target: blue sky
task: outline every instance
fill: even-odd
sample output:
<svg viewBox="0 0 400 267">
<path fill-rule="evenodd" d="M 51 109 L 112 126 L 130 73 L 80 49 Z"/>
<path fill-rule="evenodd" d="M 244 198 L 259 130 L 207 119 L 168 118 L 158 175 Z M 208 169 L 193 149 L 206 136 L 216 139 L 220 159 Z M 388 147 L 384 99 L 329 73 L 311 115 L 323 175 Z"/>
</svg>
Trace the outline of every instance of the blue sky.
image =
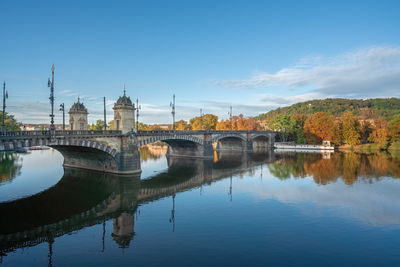
<svg viewBox="0 0 400 267">
<path fill-rule="evenodd" d="M 106 95 L 108 118 L 113 117 L 112 104 L 122 93 L 124 84 L 131 99 L 139 98 L 142 108 L 140 120 L 149 123 L 169 123 L 171 119 L 169 104 L 175 92 L 177 104 L 177 119 L 187 119 L 198 115 L 200 107 L 207 113 L 217 114 L 221 118 L 226 118 L 231 104 L 235 113 L 251 116 L 300 101 L 330 97 L 363 98 L 400 96 L 400 1 L 185 1 L 6 1 L 1 1 L 0 46 L 0 81 L 6 81 L 9 94 L 8 109 L 19 121 L 36 123 L 49 121 L 48 81 L 51 65 L 55 64 L 56 105 L 64 102 L 68 108 L 80 95 L 90 112 L 90 123 L 102 118 L 102 97 Z M 58 111 L 55 122 L 62 122 Z"/>
</svg>

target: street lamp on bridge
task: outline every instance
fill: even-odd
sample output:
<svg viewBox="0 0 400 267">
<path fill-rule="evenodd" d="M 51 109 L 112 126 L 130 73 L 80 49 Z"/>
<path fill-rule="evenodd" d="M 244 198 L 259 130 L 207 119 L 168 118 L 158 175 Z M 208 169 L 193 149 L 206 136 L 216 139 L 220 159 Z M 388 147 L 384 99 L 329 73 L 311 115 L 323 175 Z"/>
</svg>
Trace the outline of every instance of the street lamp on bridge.
<svg viewBox="0 0 400 267">
<path fill-rule="evenodd" d="M 54 68 L 55 70 L 54 65 L 53 63 L 52 68 L 52 77 L 51 82 L 49 77 L 48 82 L 48 86 L 50 89 L 50 98 L 49 96 L 51 107 L 51 112 L 50 116 L 51 120 L 50 130 L 53 131 L 55 130 L 54 119 Z"/>
<path fill-rule="evenodd" d="M 62 129 L 65 130 L 65 106 L 63 102 L 61 105 L 60 103 L 60 111 L 62 111 L 63 115 L 63 122 Z"/>
<path fill-rule="evenodd" d="M 3 132 L 6 131 L 5 124 L 5 112 L 6 104 L 6 100 L 8 97 L 8 93 L 5 89 L 5 86 L 6 84 L 4 80 L 3 85 L 3 105 L 2 122 L 2 130 Z"/>
</svg>

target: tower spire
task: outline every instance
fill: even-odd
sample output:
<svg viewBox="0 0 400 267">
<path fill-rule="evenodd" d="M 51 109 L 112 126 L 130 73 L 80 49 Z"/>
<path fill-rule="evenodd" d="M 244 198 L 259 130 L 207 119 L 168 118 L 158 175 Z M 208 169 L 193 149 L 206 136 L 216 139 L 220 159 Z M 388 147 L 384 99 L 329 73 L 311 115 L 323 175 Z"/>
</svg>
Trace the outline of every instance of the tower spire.
<svg viewBox="0 0 400 267">
<path fill-rule="evenodd" d="M 125 83 L 124 85 L 124 95 L 122 96 L 126 96 L 126 92 Z"/>
</svg>

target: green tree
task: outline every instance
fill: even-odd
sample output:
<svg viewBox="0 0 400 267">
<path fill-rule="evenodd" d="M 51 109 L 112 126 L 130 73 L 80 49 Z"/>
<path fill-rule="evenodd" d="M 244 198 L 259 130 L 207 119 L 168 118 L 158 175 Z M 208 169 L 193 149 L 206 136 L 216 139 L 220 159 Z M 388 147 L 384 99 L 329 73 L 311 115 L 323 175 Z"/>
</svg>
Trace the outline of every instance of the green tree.
<svg viewBox="0 0 400 267">
<path fill-rule="evenodd" d="M 104 128 L 104 121 L 102 120 L 98 120 L 97 119 L 96 124 L 92 124 L 88 127 L 90 131 L 91 130 L 103 130 Z"/>
<path fill-rule="evenodd" d="M 20 130 L 19 125 L 19 123 L 15 120 L 14 116 L 6 112 L 5 115 L 4 120 L 5 126 L 7 131 L 16 131 Z M 0 119 L 2 123 L 3 118 L 3 114 L 0 110 Z"/>
<path fill-rule="evenodd" d="M 390 121 L 388 126 L 389 134 L 390 137 L 392 142 L 396 142 L 400 141 L 400 114 L 398 114 Z"/>
<path fill-rule="evenodd" d="M 143 131 L 148 130 L 149 126 L 147 124 L 140 122 L 138 124 L 138 129 L 139 131 Z"/>
<path fill-rule="evenodd" d="M 292 118 L 288 115 L 285 114 L 279 115 L 272 119 L 268 122 L 269 128 L 275 131 L 280 131 L 283 137 L 284 141 L 286 141 L 289 135 L 295 133 L 295 121 L 290 119 Z"/>
<path fill-rule="evenodd" d="M 360 124 L 357 118 L 349 111 L 348 111 L 344 113 L 341 119 L 342 123 L 342 137 L 344 142 L 349 145 L 352 146 L 359 144 L 360 142 L 361 135 Z"/>
</svg>

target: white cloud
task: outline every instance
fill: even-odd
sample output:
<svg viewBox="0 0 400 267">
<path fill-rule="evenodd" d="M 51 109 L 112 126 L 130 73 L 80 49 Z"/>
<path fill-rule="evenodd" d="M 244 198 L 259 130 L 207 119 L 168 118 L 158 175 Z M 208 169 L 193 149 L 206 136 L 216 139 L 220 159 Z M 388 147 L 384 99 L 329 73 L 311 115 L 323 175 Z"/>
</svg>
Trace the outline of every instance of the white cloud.
<svg viewBox="0 0 400 267">
<path fill-rule="evenodd" d="M 289 91 L 305 90 L 311 93 L 299 96 L 297 98 L 308 100 L 314 98 L 316 93 L 319 98 L 328 97 L 340 97 L 363 98 L 400 96 L 400 47 L 376 46 L 346 53 L 335 57 L 315 57 L 303 58 L 295 65 L 281 69 L 275 73 L 257 73 L 246 80 L 229 80 L 215 81 L 215 85 L 232 88 L 263 88 L 270 89 L 273 87 L 279 87 Z M 271 94 L 264 95 L 266 101 L 274 100 L 270 98 L 276 98 L 276 103 L 280 103 L 291 102 L 286 99 Z M 260 101 L 264 96 L 260 95 Z"/>
<path fill-rule="evenodd" d="M 264 178 L 263 182 L 257 181 L 236 180 L 234 183 L 234 190 L 235 194 L 242 193 L 248 193 L 258 200 L 274 199 L 282 203 L 296 206 L 309 216 L 314 216 L 319 212 L 326 212 L 330 216 L 333 214 L 340 217 L 358 221 L 362 223 L 379 227 L 399 227 L 400 223 L 400 205 L 394 205 L 398 199 L 398 192 L 400 185 L 395 179 L 389 178 L 384 178 L 376 182 L 372 185 L 361 181 L 355 183 L 350 187 L 339 180 L 333 183 L 322 186 L 315 185 L 313 181 L 310 181 L 311 177 L 303 179 L 293 179 L 282 181 L 276 179 L 273 175 L 264 173 Z M 312 209 L 305 209 L 303 203 L 311 203 L 316 206 Z M 260 175 L 257 172 L 255 176 Z"/>
</svg>

